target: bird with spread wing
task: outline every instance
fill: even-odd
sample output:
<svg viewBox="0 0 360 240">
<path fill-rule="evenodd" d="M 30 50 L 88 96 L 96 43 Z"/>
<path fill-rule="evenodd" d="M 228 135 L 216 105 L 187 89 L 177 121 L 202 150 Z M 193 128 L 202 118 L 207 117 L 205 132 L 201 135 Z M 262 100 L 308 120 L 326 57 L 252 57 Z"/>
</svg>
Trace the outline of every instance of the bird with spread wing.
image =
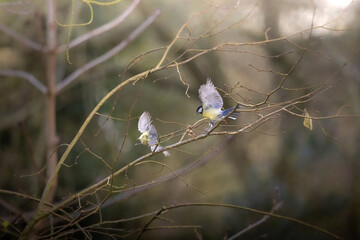
<svg viewBox="0 0 360 240">
<path fill-rule="evenodd" d="M 138 129 L 141 133 L 140 137 L 138 138 L 143 145 L 148 146 L 150 147 L 151 151 L 159 151 L 163 149 L 164 148 L 159 145 L 158 136 L 156 129 L 152 124 L 151 117 L 149 113 L 145 111 L 140 117 L 138 123 Z M 163 152 L 166 157 L 171 155 L 168 151 L 163 151 Z"/>
<path fill-rule="evenodd" d="M 202 105 L 197 108 L 196 113 L 201 114 L 206 118 L 210 120 L 210 128 L 214 127 L 214 124 L 226 117 L 227 115 L 229 119 L 236 120 L 239 113 L 235 111 L 241 108 L 238 106 L 234 112 L 234 107 L 224 110 L 223 110 L 223 100 L 210 78 L 207 78 L 206 84 L 201 85 L 199 89 L 199 97 L 202 103 Z M 229 115 L 232 111 L 233 113 Z"/>
</svg>

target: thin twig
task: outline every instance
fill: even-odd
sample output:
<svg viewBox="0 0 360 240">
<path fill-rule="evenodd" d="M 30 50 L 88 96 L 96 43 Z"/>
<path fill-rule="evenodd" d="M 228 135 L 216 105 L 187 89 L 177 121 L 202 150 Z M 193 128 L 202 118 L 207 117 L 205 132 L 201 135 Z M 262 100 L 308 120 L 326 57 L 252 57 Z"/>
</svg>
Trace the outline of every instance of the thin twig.
<svg viewBox="0 0 360 240">
<path fill-rule="evenodd" d="M 44 47 L 30 39 L 23 35 L 7 27 L 7 26 L 0 22 L 0 31 L 1 31 L 10 36 L 19 42 L 35 50 L 40 51 L 44 51 Z"/>
<path fill-rule="evenodd" d="M 190 98 L 190 95 L 188 93 L 189 87 L 190 89 L 190 84 L 186 83 L 183 79 L 178 66 L 177 62 L 175 62 L 176 66 L 176 69 L 179 76 L 180 81 L 185 85 L 187 86 L 185 93 L 188 98 Z"/>
<path fill-rule="evenodd" d="M 132 32 L 131 32 L 129 36 L 112 49 L 99 57 L 86 64 L 78 69 L 67 77 L 61 82 L 58 84 L 57 89 L 57 93 L 61 92 L 61 91 L 69 85 L 76 79 L 87 71 L 96 66 L 100 64 L 114 56 L 119 52 L 125 48 L 127 46 L 141 33 L 150 25 L 154 22 L 156 18 L 160 15 L 161 11 L 158 9 L 139 26 Z"/>
<path fill-rule="evenodd" d="M 170 50 L 176 42 L 180 36 L 180 35 L 185 28 L 194 18 L 202 14 L 203 13 L 199 13 L 197 14 L 192 16 L 182 25 L 178 31 L 176 36 L 168 46 L 167 46 L 165 51 L 162 57 L 158 63 L 155 68 L 160 68 L 163 63 L 168 55 Z"/>
<path fill-rule="evenodd" d="M 136 240 L 139 239 L 146 230 L 149 225 L 157 218 L 157 216 L 161 215 L 162 212 L 166 210 L 165 209 L 163 206 L 161 209 L 156 212 L 153 216 L 144 226 L 138 235 L 137 234 Z"/>
<path fill-rule="evenodd" d="M 30 85 L 31 84 L 44 94 L 46 94 L 47 90 L 46 86 L 39 81 L 39 80 L 29 73 L 28 73 L 24 71 L 18 70 L 0 69 L 0 75 L 12 77 L 17 77 L 22 78 L 29 81 Z"/>
<path fill-rule="evenodd" d="M 111 220 L 99 222 L 88 226 L 85 226 L 83 229 L 87 230 L 102 226 L 103 225 L 112 224 L 112 225 L 125 222 L 132 221 L 151 216 L 157 212 L 151 212 L 149 213 L 148 213 L 140 215 L 134 217 L 117 219 L 118 220 Z M 70 229 L 72 230 L 65 231 L 58 234 L 55 236 L 60 238 L 69 234 L 73 234 L 76 232 L 80 231 L 80 229 Z M 50 237 L 52 236 L 47 236 Z"/>
<path fill-rule="evenodd" d="M 258 214 L 264 215 L 264 217 L 272 217 L 281 219 L 296 223 L 301 225 L 323 233 L 335 239 L 343 240 L 343 238 L 322 228 L 295 218 L 290 217 L 272 213 L 273 212 L 267 212 L 255 209 L 237 205 L 228 204 L 206 203 L 186 203 L 182 204 L 168 206 L 162 206 L 144 226 L 141 231 L 135 239 L 139 239 L 142 235 L 149 227 L 154 220 L 158 218 L 161 214 L 173 209 L 181 208 L 186 207 L 213 207 L 232 208 L 241 210 Z M 273 209 L 281 207 L 281 202 L 276 204 Z M 263 219 L 265 220 L 260 220 L 257 225 L 265 221 L 267 218 Z"/>
<path fill-rule="evenodd" d="M 115 27 L 121 23 L 129 16 L 131 12 L 133 12 L 141 0 L 134 0 L 132 4 L 119 16 L 111 21 L 87 33 L 80 36 L 69 43 L 63 45 L 58 48 L 58 53 L 60 53 L 68 49 L 70 49 L 90 39 L 108 31 Z"/>
<path fill-rule="evenodd" d="M 328 231 L 327 230 L 322 228 L 295 218 L 285 216 L 255 209 L 237 205 L 228 204 L 206 203 L 184 203 L 186 204 L 181 204 L 169 206 L 168 207 L 164 206 L 160 209 L 163 210 L 159 213 L 166 211 L 178 208 L 189 207 L 207 207 L 205 206 L 211 207 L 215 207 L 232 208 L 254 213 L 268 216 L 285 220 L 299 224 L 312 229 L 323 233 L 335 239 L 339 239 L 341 240 L 345 239 L 341 237 Z"/>
<path fill-rule="evenodd" d="M 137 164 L 138 165 L 146 163 L 151 163 L 158 164 L 164 167 L 165 167 L 171 171 L 174 176 L 175 177 L 179 179 L 187 186 L 188 186 L 202 194 L 206 194 L 198 188 L 189 183 L 182 177 L 177 174 L 176 173 L 173 169 L 166 164 L 159 162 L 151 160 L 145 160 L 147 161 L 143 161 Z"/>
<path fill-rule="evenodd" d="M 250 230 L 258 226 L 263 223 L 271 217 L 269 215 L 265 215 L 259 220 L 254 223 L 249 225 L 245 228 L 232 236 L 226 240 L 233 240 L 237 238 Z M 278 202 L 272 209 L 270 212 L 271 213 L 278 210 L 282 205 L 282 202 Z"/>
</svg>

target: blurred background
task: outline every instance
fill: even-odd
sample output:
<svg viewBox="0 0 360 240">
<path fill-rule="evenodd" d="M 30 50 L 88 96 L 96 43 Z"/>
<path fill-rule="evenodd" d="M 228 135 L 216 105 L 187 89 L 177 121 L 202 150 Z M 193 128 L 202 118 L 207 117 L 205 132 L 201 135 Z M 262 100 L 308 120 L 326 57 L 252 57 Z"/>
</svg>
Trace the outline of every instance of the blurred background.
<svg viewBox="0 0 360 240">
<path fill-rule="evenodd" d="M 160 71 L 124 88 L 102 106 L 70 154 L 60 172 L 59 181 L 54 201 L 58 202 L 112 174 L 104 161 L 116 170 L 150 152 L 148 147 L 135 145 L 140 134 L 137 129 L 137 121 L 142 112 L 149 111 L 159 134 L 165 135 L 181 129 L 201 119 L 195 112 L 199 105 L 198 88 L 210 76 L 224 98 L 224 107 L 232 107 L 238 101 L 244 105 L 238 122 L 226 121 L 234 129 L 239 129 L 257 119 L 258 114 L 267 114 L 259 108 L 286 102 L 307 94 L 322 84 L 329 88 L 309 101 L 291 109 L 302 116 L 304 107 L 314 117 L 329 116 L 329 118 L 314 120 L 312 132 L 303 126 L 303 118 L 282 111 L 256 129 L 231 136 L 212 136 L 171 151 L 171 158 L 159 154 L 150 159 L 164 163 L 174 170 L 200 160 L 206 152 L 205 162 L 182 176 L 187 183 L 176 178 L 130 195 L 121 195 L 123 190 L 149 182 L 172 173 L 169 169 L 157 164 L 146 163 L 129 169 L 126 174 L 114 179 L 119 191 L 112 195 L 115 200 L 96 214 L 81 221 L 83 227 L 104 220 L 112 220 L 136 216 L 160 209 L 164 205 L 198 202 L 227 203 L 268 211 L 272 210 L 274 193 L 283 204 L 276 213 L 296 218 L 326 229 L 346 239 L 360 239 L 360 188 L 359 184 L 360 158 L 360 112 L 360 29 L 360 1 L 334 0 L 308 1 L 274 0 L 262 1 L 170 1 L 138 1 L 134 9 L 121 24 L 70 49 L 68 53 L 72 65 L 68 63 L 65 50 L 57 54 L 56 77 L 57 84 L 84 65 L 113 49 L 159 8 L 162 14 L 122 50 L 107 60 L 84 72 L 56 96 L 56 128 L 58 153 L 60 157 L 96 104 L 117 85 L 128 78 L 156 66 L 165 50 L 152 51 L 140 58 L 129 68 L 131 61 L 143 53 L 166 46 L 174 39 L 179 29 L 191 16 L 196 15 L 170 52 L 165 64 L 188 50 L 179 60 L 187 58 L 200 49 L 210 49 L 225 42 L 250 43 L 279 38 L 277 41 L 239 46 L 211 52 L 179 67 L 183 81 L 189 85 L 188 96 L 176 68 Z M 46 86 L 45 70 L 47 65 L 42 53 L 26 46 L 12 37 L 6 29 L 11 29 L 40 44 L 44 44 L 46 9 L 42 1 L 2 1 L 0 5 L 0 145 L 0 188 L 14 191 L 40 198 L 46 182 L 44 167 L 46 159 L 45 116 L 46 96 L 24 79 L 5 74 L 6 70 L 19 70 L 30 73 Z M 207 207 L 189 207 L 170 211 L 162 216 L 173 221 L 157 220 L 150 226 L 187 225 L 199 225 L 198 229 L 165 229 L 146 231 L 142 239 L 221 239 L 231 237 L 263 216 L 234 209 Z M 322 233 L 285 220 L 270 218 L 264 223 L 240 236 L 239 239 L 330 239 Z M 136 2 L 125 0 L 109 6 L 93 5 L 93 21 L 88 25 L 72 27 L 69 39 L 69 27 L 57 27 L 57 45 L 60 46 L 115 19 Z M 56 1 L 56 20 L 63 24 L 88 22 L 91 13 L 87 4 L 80 1 Z M 11 207 L 25 213 L 34 210 L 37 204 L 12 195 L 1 194 L 1 218 L 12 215 Z M 111 225 L 119 236 L 132 239 L 136 236 L 132 231 L 144 226 L 148 217 L 139 220 Z M 283 78 L 293 67 L 282 88 L 275 92 L 266 103 L 256 108 L 252 106 L 262 102 L 267 94 L 277 87 Z M 180 141 L 180 135 L 169 140 L 162 138 L 163 146 Z M 108 239 L 109 235 L 93 232 L 95 239 Z M 98 204 L 93 196 L 87 200 L 87 205 Z M 205 33 L 203 37 L 190 46 L 191 41 Z M 116 160 L 120 150 L 122 155 Z"/>
</svg>

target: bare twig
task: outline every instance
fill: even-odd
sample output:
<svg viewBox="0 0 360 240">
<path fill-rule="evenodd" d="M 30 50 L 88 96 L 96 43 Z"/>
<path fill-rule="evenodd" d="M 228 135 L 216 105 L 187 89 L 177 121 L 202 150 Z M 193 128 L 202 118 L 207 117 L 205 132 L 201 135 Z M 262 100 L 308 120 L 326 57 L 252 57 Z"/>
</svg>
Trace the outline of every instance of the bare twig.
<svg viewBox="0 0 360 240">
<path fill-rule="evenodd" d="M 29 81 L 31 84 L 44 94 L 46 94 L 47 90 L 46 86 L 39 81 L 39 80 L 29 73 L 28 73 L 24 71 L 18 70 L 0 69 L 0 75 L 12 77 L 17 77 L 22 78 Z"/>
<path fill-rule="evenodd" d="M 228 204 L 206 203 L 184 203 L 186 204 L 181 204 L 169 206 L 162 206 L 144 226 L 141 231 L 138 235 L 136 239 L 139 239 L 142 235 L 149 227 L 153 221 L 159 217 L 162 214 L 169 211 L 169 210 L 186 207 L 215 207 L 230 208 L 237 209 L 258 214 L 264 215 L 264 217 L 272 217 L 294 222 L 301 225 L 323 233 L 335 239 L 343 240 L 343 238 L 324 229 L 298 219 L 281 215 L 254 209 L 242 206 Z M 276 204 L 273 209 L 281 207 L 281 202 Z M 267 218 L 265 220 L 261 220 L 258 224 L 259 224 L 266 220 Z"/>
<path fill-rule="evenodd" d="M 84 73 L 94 67 L 102 63 L 115 55 L 122 50 L 127 46 L 141 33 L 150 25 L 154 22 L 156 18 L 160 15 L 161 11 L 158 9 L 139 26 L 132 32 L 131 32 L 129 36 L 112 49 L 99 57 L 86 64 L 78 69 L 67 77 L 61 82 L 58 84 L 57 89 L 57 93 L 61 92 L 65 88 L 69 85 L 77 78 Z"/>
<path fill-rule="evenodd" d="M 19 42 L 35 50 L 40 51 L 44 51 L 44 47 L 30 39 L 23 35 L 9 28 L 5 25 L 0 22 L 0 31 L 1 31 L 10 36 Z"/>
<path fill-rule="evenodd" d="M 201 15 L 201 13 L 199 13 L 197 14 L 192 16 L 182 25 L 178 31 L 176 36 L 168 46 L 167 46 L 165 51 L 162 57 L 158 63 L 155 68 L 159 68 L 163 63 L 168 55 L 170 50 L 179 38 L 182 32 L 188 25 L 193 19 L 199 15 Z"/>
<path fill-rule="evenodd" d="M 72 48 L 90 39 L 110 30 L 118 25 L 122 22 L 129 16 L 131 12 L 133 12 L 141 0 L 134 0 L 132 4 L 119 16 L 111 21 L 87 33 L 82 35 L 79 37 L 75 39 L 68 44 L 65 44 L 59 47 L 57 51 L 59 53 Z"/>
<path fill-rule="evenodd" d="M 271 217 L 269 215 L 265 215 L 259 220 L 254 223 L 249 225 L 245 228 L 239 232 L 235 234 L 226 240 L 233 240 L 237 238 L 246 232 L 247 232 L 252 229 L 258 226 L 263 223 Z M 271 213 L 278 210 L 282 205 L 282 202 L 279 202 L 275 204 L 270 212 Z"/>
<path fill-rule="evenodd" d="M 281 219 L 296 223 L 301 225 L 312 229 L 323 233 L 335 239 L 339 239 L 341 240 L 345 239 L 341 237 L 328 231 L 327 230 L 311 224 L 298 219 L 268 212 L 263 211 L 241 206 L 229 204 L 204 203 L 184 203 L 186 204 L 181 204 L 169 206 L 168 207 L 164 206 L 160 209 L 164 209 L 159 213 L 165 212 L 172 209 L 187 207 L 207 207 L 205 206 L 228 208 L 232 208 L 263 215 L 267 216 Z"/>
<path fill-rule="evenodd" d="M 146 230 L 149 225 L 150 227 L 150 225 L 157 217 L 161 215 L 161 213 L 165 211 L 166 210 L 163 206 L 161 209 L 156 212 L 153 216 L 144 226 L 138 235 L 137 234 L 136 240 L 139 239 Z"/>
<path fill-rule="evenodd" d="M 205 194 L 205 193 L 196 187 L 186 181 L 184 178 L 177 174 L 176 173 L 173 169 L 166 164 L 151 160 L 148 160 L 141 162 L 136 165 L 138 165 L 146 163 L 151 163 L 158 164 L 164 167 L 165 167 L 171 171 L 174 176 L 175 177 L 182 181 L 185 185 L 190 187 L 195 190 L 201 193 L 201 194 Z"/>
<path fill-rule="evenodd" d="M 189 87 L 190 89 L 190 84 L 186 83 L 183 79 L 178 66 L 177 62 L 175 62 L 176 66 L 176 69 L 179 76 L 180 81 L 185 85 L 187 86 L 185 93 L 188 98 L 190 98 L 190 95 L 188 93 Z"/>
<path fill-rule="evenodd" d="M 86 230 L 98 227 L 103 225 L 112 224 L 122 223 L 125 222 L 132 221 L 147 217 L 151 216 L 157 212 L 156 210 L 156 212 L 152 212 L 140 215 L 134 217 L 117 219 L 118 220 L 112 220 L 99 222 L 82 228 Z M 72 229 L 67 231 L 61 232 L 62 233 L 56 235 L 56 237 L 60 238 L 69 234 L 72 234 L 76 232 L 80 231 L 80 229 Z M 52 236 L 47 236 L 50 237 Z"/>
</svg>

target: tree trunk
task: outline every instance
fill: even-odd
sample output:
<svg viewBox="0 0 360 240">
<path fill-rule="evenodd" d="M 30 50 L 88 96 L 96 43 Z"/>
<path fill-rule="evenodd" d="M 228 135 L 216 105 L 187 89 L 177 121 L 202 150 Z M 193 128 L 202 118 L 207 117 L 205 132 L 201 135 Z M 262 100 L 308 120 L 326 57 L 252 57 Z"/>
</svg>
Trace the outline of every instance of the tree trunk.
<svg viewBox="0 0 360 240">
<path fill-rule="evenodd" d="M 47 0 L 46 3 L 47 20 L 46 25 L 46 46 L 47 50 L 45 58 L 46 64 L 46 82 L 48 90 L 46 97 L 46 111 L 45 115 L 46 137 L 46 153 L 47 169 L 46 174 L 48 179 L 50 178 L 56 167 L 58 159 L 56 147 L 57 143 L 56 124 L 56 60 L 57 54 L 56 50 L 57 36 L 57 26 L 55 20 L 55 5 L 54 0 Z M 57 186 L 57 179 L 55 179 L 50 187 L 49 193 L 44 200 L 44 202 L 52 202 L 54 198 Z"/>
</svg>

